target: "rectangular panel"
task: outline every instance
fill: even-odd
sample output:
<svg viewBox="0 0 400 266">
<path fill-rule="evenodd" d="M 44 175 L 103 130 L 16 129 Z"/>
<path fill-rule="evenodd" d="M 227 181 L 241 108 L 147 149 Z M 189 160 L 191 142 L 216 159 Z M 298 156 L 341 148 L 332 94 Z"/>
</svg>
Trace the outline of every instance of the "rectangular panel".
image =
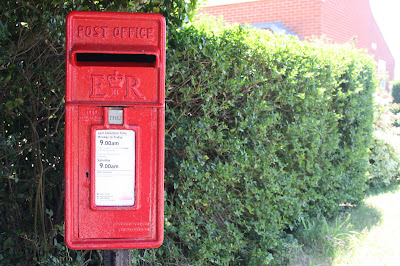
<svg viewBox="0 0 400 266">
<path fill-rule="evenodd" d="M 74 101 L 97 102 L 101 101 L 106 102 L 131 103 L 157 103 L 159 99 L 157 89 L 159 82 L 159 73 L 158 69 L 149 67 L 139 67 L 107 66 L 101 65 L 96 66 L 90 65 L 88 66 L 79 66 L 80 73 L 73 73 L 74 80 L 76 84 L 72 87 L 74 92 L 72 97 Z M 84 86 L 85 90 L 82 89 Z"/>
<path fill-rule="evenodd" d="M 120 46 L 127 45 L 147 45 L 154 46 L 158 44 L 160 39 L 160 30 L 161 26 L 158 20 L 153 18 L 160 15 L 156 14 L 148 15 L 138 14 L 134 17 L 128 13 L 117 13 L 95 12 L 91 12 L 92 16 L 89 18 L 86 16 L 82 16 L 77 11 L 74 15 L 74 19 L 70 26 L 70 37 L 74 42 L 76 44 L 114 44 L 118 42 Z"/>
<path fill-rule="evenodd" d="M 134 193 L 135 189 L 135 131 L 131 130 L 95 130 L 95 179 L 95 205 L 100 206 L 133 206 L 135 201 L 135 197 Z"/>
</svg>

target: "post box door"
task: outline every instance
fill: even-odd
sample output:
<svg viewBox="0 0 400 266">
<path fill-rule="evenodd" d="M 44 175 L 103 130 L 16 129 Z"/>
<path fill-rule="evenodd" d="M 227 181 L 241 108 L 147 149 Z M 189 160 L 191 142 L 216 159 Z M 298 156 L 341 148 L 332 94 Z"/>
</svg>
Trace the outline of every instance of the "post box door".
<svg viewBox="0 0 400 266">
<path fill-rule="evenodd" d="M 143 107 L 139 108 L 128 107 L 124 109 L 127 119 L 127 127 L 121 127 L 115 126 L 108 129 L 103 128 L 102 120 L 103 111 L 101 107 L 79 107 L 79 113 L 94 113 L 99 114 L 98 124 L 92 120 L 80 119 L 77 129 L 82 136 L 79 140 L 79 152 L 78 156 L 79 166 L 79 209 L 78 230 L 79 238 L 150 238 L 154 236 L 150 225 L 155 223 L 156 209 L 151 203 L 156 201 L 156 190 L 151 188 L 156 184 L 157 169 L 155 165 L 157 161 L 157 123 L 161 114 L 156 109 Z M 126 153 L 119 153 L 121 149 L 134 154 L 134 184 L 131 188 L 134 202 L 131 206 L 128 198 L 128 205 L 124 206 L 120 203 L 109 204 L 106 199 L 97 204 L 95 203 L 97 190 L 92 182 L 98 182 L 99 177 L 93 175 L 100 170 L 104 169 L 107 175 L 112 178 L 111 182 L 121 182 L 118 178 L 121 174 L 120 169 L 124 167 L 121 163 L 121 155 L 126 157 Z M 108 138 L 103 141 L 103 145 L 95 145 L 97 139 L 96 132 L 109 131 L 112 138 Z M 127 143 L 131 134 L 125 134 L 120 139 L 120 134 L 115 134 L 124 131 L 133 133 L 135 143 L 131 146 Z M 102 152 L 102 146 L 108 146 L 103 161 L 96 157 L 96 153 Z M 118 191 L 110 187 L 108 193 L 118 195 Z M 144 158 L 152 158 L 152 160 L 144 160 Z"/>
</svg>

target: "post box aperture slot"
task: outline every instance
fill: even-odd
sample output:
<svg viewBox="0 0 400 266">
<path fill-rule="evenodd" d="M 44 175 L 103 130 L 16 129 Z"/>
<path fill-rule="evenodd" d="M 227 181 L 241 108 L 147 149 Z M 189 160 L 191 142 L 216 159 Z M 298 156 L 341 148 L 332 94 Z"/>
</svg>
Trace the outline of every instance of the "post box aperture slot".
<svg viewBox="0 0 400 266">
<path fill-rule="evenodd" d="M 145 54 L 122 54 L 100 53 L 75 53 L 76 59 L 76 66 L 83 66 L 96 65 L 115 66 L 113 65 L 122 66 L 133 66 L 152 67 L 156 67 L 157 59 L 157 55 Z"/>
</svg>

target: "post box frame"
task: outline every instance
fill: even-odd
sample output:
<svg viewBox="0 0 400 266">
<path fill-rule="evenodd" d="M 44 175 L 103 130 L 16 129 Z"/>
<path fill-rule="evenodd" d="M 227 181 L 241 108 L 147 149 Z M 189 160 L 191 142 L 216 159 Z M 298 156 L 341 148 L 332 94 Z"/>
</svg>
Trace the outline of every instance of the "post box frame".
<svg viewBox="0 0 400 266">
<path fill-rule="evenodd" d="M 65 241 L 68 247 L 74 249 L 119 249 L 152 248 L 159 247 L 163 243 L 164 209 L 164 169 L 165 51 L 165 19 L 158 14 L 74 11 L 67 16 L 66 73 L 65 160 Z M 97 130 L 131 130 L 135 132 L 135 189 L 134 193 L 135 197 L 133 206 L 97 206 L 94 202 L 95 176 L 95 134 Z M 109 124 L 108 117 L 109 108 L 117 107 L 123 110 L 123 125 Z M 122 61 L 106 61 L 110 58 L 115 58 Z M 90 62 L 95 56 L 102 60 Z M 93 222 L 93 232 L 90 231 L 90 222 Z M 125 63 L 124 57 L 132 58 Z M 78 82 L 84 83 L 80 88 Z M 112 85 L 117 84 L 116 89 Z"/>
</svg>

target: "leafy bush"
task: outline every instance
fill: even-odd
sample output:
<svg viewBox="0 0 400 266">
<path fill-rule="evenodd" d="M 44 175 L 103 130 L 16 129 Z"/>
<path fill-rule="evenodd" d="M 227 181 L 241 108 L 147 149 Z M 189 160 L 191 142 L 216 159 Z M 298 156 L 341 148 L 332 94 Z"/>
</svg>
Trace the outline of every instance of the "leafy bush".
<svg viewBox="0 0 400 266">
<path fill-rule="evenodd" d="M 225 28 L 201 25 L 186 27 L 170 35 L 167 56 L 166 165 L 166 192 L 165 243 L 159 250 L 134 253 L 147 262 L 189 264 L 245 264 L 282 263 L 285 258 L 285 232 L 294 228 L 302 218 L 319 214 L 331 214 L 343 202 L 355 203 L 362 198 L 365 182 L 367 155 L 372 129 L 372 95 L 375 85 L 373 78 L 374 67 L 371 59 L 351 46 L 328 46 L 323 43 L 305 43 L 288 36 L 278 36 L 262 31 L 256 31 L 240 27 Z"/>
<path fill-rule="evenodd" d="M 398 104 L 393 104 L 393 98 L 385 91 L 378 91 L 375 97 L 375 129 L 372 142 L 369 163 L 370 161 L 370 169 L 368 175 L 368 185 L 372 188 L 384 188 L 389 186 L 399 180 L 400 160 L 400 151 L 398 147 L 400 143 L 398 133 L 399 133 L 398 122 L 399 114 L 395 114 L 399 109 Z"/>
<path fill-rule="evenodd" d="M 368 185 L 372 188 L 382 188 L 387 187 L 399 181 L 400 173 L 399 175 L 400 167 L 400 154 L 393 144 L 393 139 L 397 140 L 395 145 L 400 145 L 399 136 L 391 136 L 387 134 L 383 134 L 380 132 L 375 132 L 373 140 L 371 146 L 371 152 L 369 157 L 369 161 L 371 166 L 368 175 Z"/>
<path fill-rule="evenodd" d="M 400 105 L 396 103 L 394 103 L 394 99 L 386 90 L 378 89 L 374 96 L 375 103 L 374 108 L 374 120 L 375 118 L 374 127 L 375 131 L 386 132 L 392 134 L 400 133 L 398 126 L 398 120 L 400 115 L 398 112 Z"/>
<path fill-rule="evenodd" d="M 399 104 L 393 103 L 394 99 L 386 90 L 377 90 L 374 97 L 375 101 L 375 118 L 373 138 L 370 149 L 369 161 L 370 165 L 367 184 L 373 189 L 387 187 L 399 180 L 400 160 L 400 152 L 399 148 L 400 142 L 398 122 L 399 114 L 394 114 L 398 112 Z"/>
<path fill-rule="evenodd" d="M 400 104 L 400 81 L 398 81 L 393 84 L 392 93 L 394 103 Z"/>
</svg>

